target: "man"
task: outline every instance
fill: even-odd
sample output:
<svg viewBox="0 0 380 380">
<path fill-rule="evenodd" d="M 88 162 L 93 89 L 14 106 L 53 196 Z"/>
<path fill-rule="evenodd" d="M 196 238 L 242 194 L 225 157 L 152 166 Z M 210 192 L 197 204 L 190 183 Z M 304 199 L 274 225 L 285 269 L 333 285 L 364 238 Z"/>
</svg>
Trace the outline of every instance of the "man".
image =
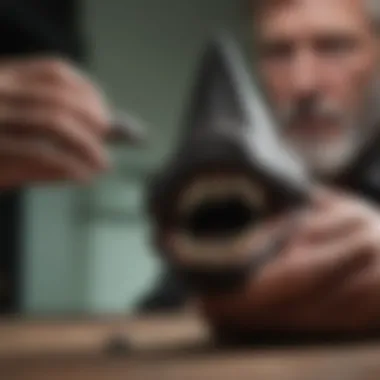
<svg viewBox="0 0 380 380">
<path fill-rule="evenodd" d="M 365 0 L 267 0 L 253 2 L 252 19 L 258 56 L 258 69 L 271 104 L 281 122 L 283 138 L 301 155 L 311 170 L 327 187 L 315 196 L 314 207 L 304 215 L 302 226 L 294 235 L 286 249 L 254 278 L 244 293 L 203 299 L 203 308 L 207 316 L 218 326 L 233 321 L 242 327 L 265 331 L 320 332 L 351 333 L 380 328 L 380 212 L 378 208 L 380 189 L 378 179 L 380 160 L 375 161 L 374 176 L 356 180 L 356 186 L 342 186 L 338 179 L 358 157 L 358 152 L 379 135 L 379 109 L 380 8 L 377 1 Z M 362 176 L 368 168 L 364 166 L 356 173 Z"/>
</svg>

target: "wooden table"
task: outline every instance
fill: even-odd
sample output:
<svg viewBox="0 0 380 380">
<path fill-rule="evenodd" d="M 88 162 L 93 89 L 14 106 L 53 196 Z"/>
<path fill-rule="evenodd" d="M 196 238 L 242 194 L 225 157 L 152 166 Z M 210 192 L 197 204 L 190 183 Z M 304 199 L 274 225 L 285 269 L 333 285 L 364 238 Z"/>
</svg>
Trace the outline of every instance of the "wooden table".
<svg viewBox="0 0 380 380">
<path fill-rule="evenodd" d="M 160 380 L 201 379 L 235 380 L 275 379 L 288 380 L 380 380 L 380 345 L 372 344 L 338 347 L 288 347 L 265 349 L 221 349 L 212 345 L 206 328 L 194 315 L 180 315 L 145 318 L 84 320 L 78 321 L 31 321 L 13 320 L 0 322 L 0 379 L 9 380 L 27 379 L 32 380 L 116 380 L 123 379 Z"/>
</svg>

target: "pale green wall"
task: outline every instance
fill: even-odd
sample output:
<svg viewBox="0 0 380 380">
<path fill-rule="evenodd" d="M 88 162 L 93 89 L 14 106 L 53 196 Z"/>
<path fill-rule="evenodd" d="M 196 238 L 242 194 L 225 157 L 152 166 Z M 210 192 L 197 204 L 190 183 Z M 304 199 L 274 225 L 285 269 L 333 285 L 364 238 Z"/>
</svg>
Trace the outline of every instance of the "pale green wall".
<svg viewBox="0 0 380 380">
<path fill-rule="evenodd" d="M 151 253 L 146 234 L 147 225 L 142 215 L 136 218 L 128 216 L 139 203 L 142 183 L 140 178 L 130 175 L 138 167 L 149 169 L 155 163 L 160 160 L 172 141 L 198 52 L 204 39 L 213 26 L 236 24 L 238 9 L 237 3 L 229 0 L 123 0 L 87 0 L 87 18 L 88 34 L 92 41 L 92 68 L 94 75 L 105 88 L 115 106 L 133 111 L 149 122 L 151 143 L 146 151 L 117 151 L 119 172 L 111 174 L 89 189 L 62 188 L 32 190 L 28 197 L 25 248 L 26 258 L 25 279 L 25 311 L 30 312 L 57 312 L 68 311 L 115 312 L 130 309 L 155 276 L 158 266 Z M 121 214 L 121 220 L 112 220 L 108 215 L 114 210 Z"/>
<path fill-rule="evenodd" d="M 29 313 L 62 312 L 79 311 L 82 303 L 81 293 L 83 292 L 81 281 L 82 259 L 78 252 L 79 241 L 76 237 L 75 209 L 77 197 L 75 189 L 67 187 L 51 189 L 42 189 L 30 191 L 26 198 L 25 206 L 26 218 L 24 245 L 24 310 Z"/>
</svg>

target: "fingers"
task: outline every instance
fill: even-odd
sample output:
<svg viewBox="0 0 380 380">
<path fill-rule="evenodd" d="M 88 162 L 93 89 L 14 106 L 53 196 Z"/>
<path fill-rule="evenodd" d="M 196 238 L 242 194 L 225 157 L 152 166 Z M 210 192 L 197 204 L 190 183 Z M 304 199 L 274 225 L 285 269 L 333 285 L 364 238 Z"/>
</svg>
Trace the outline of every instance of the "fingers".
<svg viewBox="0 0 380 380">
<path fill-rule="evenodd" d="M 10 183 L 13 186 L 19 186 L 31 182 L 47 181 L 63 179 L 68 179 L 80 181 L 86 181 L 90 179 L 94 173 L 94 171 L 65 151 L 48 144 L 44 144 L 39 140 L 12 138 L 0 138 L 0 143 L 1 159 L 2 163 L 1 167 L 0 186 L 7 187 Z"/>
<path fill-rule="evenodd" d="M 326 201 L 323 205 L 316 202 L 312 208 L 304 212 L 301 227 L 297 232 L 298 239 L 302 242 L 316 243 L 342 237 L 354 233 L 356 230 L 366 228 L 372 224 L 378 224 L 376 211 L 373 206 L 360 199 L 357 199 L 347 194 L 343 194 L 324 189 L 319 192 Z"/>
<path fill-rule="evenodd" d="M 330 287 L 328 292 L 316 296 L 311 299 L 305 299 L 297 305 L 291 304 L 281 306 L 281 319 L 279 320 L 275 317 L 276 313 L 275 309 L 267 310 L 266 319 L 261 318 L 259 323 L 271 327 L 279 326 L 284 327 L 292 327 L 302 331 L 318 331 L 339 333 L 340 332 L 347 332 L 354 333 L 380 327 L 380 298 L 378 292 L 380 284 L 380 273 L 377 265 L 366 266 L 336 286 Z"/>
<path fill-rule="evenodd" d="M 91 132 L 98 134 L 102 136 L 109 130 L 108 115 L 105 114 L 104 107 L 100 105 L 98 101 L 94 99 L 91 92 L 86 93 L 77 89 L 73 90 L 66 87 L 56 87 L 50 84 L 29 82 L 29 87 L 25 87 L 24 83 L 6 84 L 0 82 L 0 98 L 2 115 L 7 109 L 9 113 L 16 108 L 36 106 L 44 105 L 46 107 L 57 108 L 66 113 L 71 113 L 82 120 Z"/>
<path fill-rule="evenodd" d="M 311 243 L 315 242 L 326 241 L 348 235 L 363 227 L 367 224 L 367 210 L 358 206 L 356 203 L 348 203 L 341 202 L 331 206 L 329 210 L 321 210 L 305 214 L 298 233 L 298 240 Z"/>
<path fill-rule="evenodd" d="M 328 294 L 315 306 L 320 308 L 320 310 L 325 310 L 327 314 L 333 316 L 332 320 L 334 320 L 347 328 L 355 329 L 357 327 L 367 327 L 380 326 L 380 298 L 379 294 L 380 280 L 380 272 L 378 263 L 375 265 L 369 266 L 360 271 L 354 276 L 341 284 L 341 286 L 333 288 L 329 294 Z"/>
<path fill-rule="evenodd" d="M 41 137 L 45 140 L 49 140 L 56 145 L 60 145 L 62 149 L 65 149 L 79 159 L 85 160 L 87 164 L 98 170 L 102 170 L 106 168 L 108 164 L 108 159 L 106 153 L 102 147 L 102 141 L 101 137 L 89 132 L 83 122 L 72 114 L 63 112 L 59 109 L 50 108 L 41 106 L 37 107 L 28 106 L 23 108 L 23 112 L 10 108 L 2 115 L 0 106 L 0 117 L 1 121 L 5 126 L 0 133 L 0 152 L 7 155 L 8 136 L 13 136 L 14 138 Z"/>
<path fill-rule="evenodd" d="M 109 122 L 111 118 L 103 97 L 100 91 L 95 85 L 85 78 L 83 74 L 75 71 L 74 67 L 69 67 L 62 62 L 58 61 L 41 60 L 25 61 L 22 66 L 15 64 L 10 65 L 9 69 L 0 66 L 0 101 L 7 100 L 16 105 L 43 103 L 61 107 L 65 111 L 70 111 L 77 112 L 79 116 L 84 118 L 91 128 L 103 135 L 110 130 Z"/>
<path fill-rule="evenodd" d="M 314 189 L 314 190 L 311 196 L 311 199 L 313 203 L 314 207 L 322 208 L 328 207 L 332 205 L 337 201 L 339 200 L 339 194 L 331 189 L 323 186 L 319 186 Z"/>
<path fill-rule="evenodd" d="M 0 82 L 9 81 L 15 82 L 19 78 L 25 81 L 34 81 L 48 83 L 57 85 L 59 88 L 61 85 L 79 88 L 85 88 L 88 90 L 94 90 L 94 85 L 90 79 L 82 72 L 75 68 L 75 66 L 66 59 L 54 57 L 38 57 L 34 56 L 32 57 L 23 57 L 6 61 L 3 60 L 0 65 Z M 100 91 L 97 87 L 95 90 Z"/>
<path fill-rule="evenodd" d="M 17 178 L 53 178 L 52 167 L 62 178 L 66 178 L 66 172 L 73 176 L 83 177 L 83 173 L 96 172 L 108 168 L 108 159 L 104 144 L 105 135 L 110 131 L 110 118 L 108 108 L 99 90 L 81 73 L 65 62 L 40 58 L 42 59 L 23 59 L 0 63 L 0 165 L 5 178 L 12 179 L 15 183 L 22 180 Z M 38 168 L 37 172 L 31 169 L 27 171 L 20 166 L 17 173 L 10 171 L 9 167 L 13 167 L 28 156 L 30 161 L 23 162 L 25 166 Z M 5 161 L 14 163 L 3 170 Z M 43 161 L 47 159 L 52 160 L 49 164 Z M 74 162 L 78 169 L 73 168 Z"/>
<path fill-rule="evenodd" d="M 34 162 L 26 169 L 24 164 L 20 162 L 17 164 L 12 163 L 13 170 L 6 170 L 0 179 L 0 187 L 4 189 L 24 186 L 27 185 L 36 185 L 48 182 L 50 183 L 66 181 L 74 181 L 82 183 L 86 183 L 92 177 L 83 175 L 76 175 L 78 168 L 71 170 L 67 168 L 67 164 L 62 167 L 57 165 L 42 163 L 35 164 Z"/>
<path fill-rule="evenodd" d="M 312 247 L 302 246 L 296 247 L 300 252 L 276 261 L 272 265 L 268 265 L 256 279 L 252 281 L 250 295 L 262 305 L 292 302 L 319 291 L 324 290 L 339 280 L 351 275 L 374 259 L 373 246 L 373 241 L 374 237 L 369 235 L 367 231 L 361 232 L 348 238 L 345 237 L 333 242 Z"/>
</svg>

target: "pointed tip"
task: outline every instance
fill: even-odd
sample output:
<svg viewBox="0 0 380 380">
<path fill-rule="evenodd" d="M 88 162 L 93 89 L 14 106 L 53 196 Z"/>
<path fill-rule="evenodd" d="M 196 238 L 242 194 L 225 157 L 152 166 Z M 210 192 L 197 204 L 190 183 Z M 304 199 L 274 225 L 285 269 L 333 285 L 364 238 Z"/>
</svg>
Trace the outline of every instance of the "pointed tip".
<svg viewBox="0 0 380 380">
<path fill-rule="evenodd" d="M 224 29 L 215 29 L 210 35 L 209 42 L 215 45 L 223 48 L 229 44 L 233 41 L 233 38 L 232 33 Z"/>
<path fill-rule="evenodd" d="M 106 139 L 111 142 L 119 142 L 117 143 L 125 142 L 130 144 L 139 146 L 145 144 L 147 137 L 146 129 L 145 124 L 135 117 L 128 113 L 124 112 L 118 112 L 114 117 L 111 123 L 111 129 L 109 134 Z"/>
<path fill-rule="evenodd" d="M 196 75 L 194 87 L 192 92 L 186 122 L 191 130 L 206 126 L 218 128 L 221 119 L 225 118 L 233 120 L 235 124 L 242 124 L 247 117 L 245 99 L 246 86 L 248 82 L 245 76 L 245 66 L 243 57 L 240 54 L 240 50 L 237 43 L 231 34 L 224 30 L 218 30 L 212 33 L 206 43 L 200 57 L 199 64 Z"/>
<path fill-rule="evenodd" d="M 208 46 L 222 56 L 222 61 L 230 63 L 234 62 L 241 54 L 238 44 L 237 40 L 234 38 L 233 34 L 223 29 L 220 29 L 212 33 L 210 38 L 208 42 Z"/>
</svg>

